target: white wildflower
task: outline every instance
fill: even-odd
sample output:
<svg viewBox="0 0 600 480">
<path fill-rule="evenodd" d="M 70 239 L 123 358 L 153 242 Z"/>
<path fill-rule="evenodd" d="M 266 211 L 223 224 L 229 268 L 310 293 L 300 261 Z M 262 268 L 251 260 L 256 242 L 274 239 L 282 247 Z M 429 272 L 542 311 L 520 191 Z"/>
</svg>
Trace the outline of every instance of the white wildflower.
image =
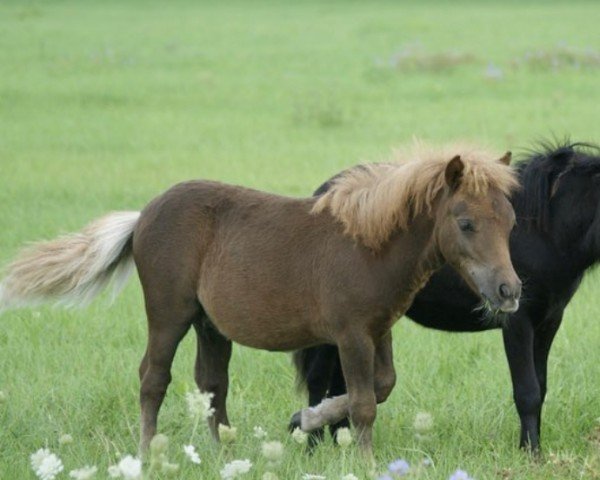
<svg viewBox="0 0 600 480">
<path fill-rule="evenodd" d="M 140 459 L 127 455 L 119 461 L 118 467 L 120 474 L 126 479 L 131 480 L 135 480 L 141 478 L 142 470 L 142 463 Z"/>
<path fill-rule="evenodd" d="M 292 438 L 299 444 L 305 444 L 307 441 L 308 435 L 298 427 L 296 427 L 292 433 Z"/>
<path fill-rule="evenodd" d="M 152 439 L 150 443 L 150 469 L 152 470 L 159 471 L 168 475 L 178 471 L 179 465 L 169 463 L 167 453 L 169 445 L 169 440 L 167 436 L 163 434 L 157 434 Z"/>
<path fill-rule="evenodd" d="M 59 437 L 59 441 L 58 439 L 60 445 L 64 445 L 69 444 L 73 442 L 73 437 L 69 434 L 64 434 Z"/>
<path fill-rule="evenodd" d="M 207 392 L 204 393 L 197 389 L 191 392 L 186 392 L 185 397 L 187 402 L 189 415 L 193 418 L 199 417 L 205 420 L 211 417 L 214 412 L 214 408 L 211 407 L 211 401 L 215 394 Z"/>
<path fill-rule="evenodd" d="M 108 467 L 107 471 L 110 478 L 117 478 L 121 477 L 121 473 L 119 467 L 116 465 L 112 465 Z"/>
<path fill-rule="evenodd" d="M 235 460 L 225 465 L 223 469 L 220 472 L 221 478 L 224 480 L 230 480 L 242 475 L 248 472 L 252 468 L 252 463 L 247 459 L 243 460 Z"/>
<path fill-rule="evenodd" d="M 219 424 L 218 429 L 219 437 L 222 443 L 232 443 L 236 440 L 237 434 L 237 428 L 229 426 L 223 424 Z"/>
<path fill-rule="evenodd" d="M 193 445 L 184 445 L 183 449 L 186 455 L 192 463 L 199 464 L 201 463 L 201 460 Z"/>
<path fill-rule="evenodd" d="M 64 468 L 61 460 L 47 449 L 40 449 L 30 456 L 31 465 L 33 470 L 40 480 L 53 480 Z"/>
<path fill-rule="evenodd" d="M 314 474 L 303 474 L 302 479 L 303 480 L 326 480 L 326 477 L 322 475 Z"/>
<path fill-rule="evenodd" d="M 336 440 L 339 446 L 343 448 L 346 448 L 352 444 L 353 439 L 352 434 L 349 428 L 344 427 L 337 430 L 336 435 Z"/>
<path fill-rule="evenodd" d="M 262 447 L 262 455 L 270 462 L 276 463 L 281 460 L 284 451 L 282 443 L 278 441 L 273 441 L 269 442 L 263 442 Z"/>
<path fill-rule="evenodd" d="M 264 439 L 267 437 L 267 433 L 263 428 L 259 426 L 255 426 L 253 429 L 253 436 L 258 439 Z"/>
<path fill-rule="evenodd" d="M 37 470 L 45 458 L 50 455 L 50 451 L 47 449 L 40 449 L 34 453 L 30 455 L 30 460 L 33 471 Z"/>
<path fill-rule="evenodd" d="M 152 439 L 149 446 L 151 455 L 153 456 L 157 456 L 164 453 L 168 450 L 169 440 L 167 436 L 163 434 L 156 434 Z"/>
<path fill-rule="evenodd" d="M 433 429 L 434 422 L 431 414 L 426 412 L 420 412 L 416 414 L 413 424 L 413 427 L 415 431 L 421 434 L 427 433 Z"/>
<path fill-rule="evenodd" d="M 68 473 L 70 477 L 76 480 L 88 480 L 94 477 L 97 472 L 97 466 L 86 466 L 79 469 L 73 470 Z"/>
<path fill-rule="evenodd" d="M 161 465 L 161 472 L 167 476 L 175 474 L 179 469 L 179 465 L 165 461 Z"/>
<path fill-rule="evenodd" d="M 342 477 L 341 480 L 359 480 L 357 476 L 351 473 L 349 474 L 347 474 Z"/>
</svg>

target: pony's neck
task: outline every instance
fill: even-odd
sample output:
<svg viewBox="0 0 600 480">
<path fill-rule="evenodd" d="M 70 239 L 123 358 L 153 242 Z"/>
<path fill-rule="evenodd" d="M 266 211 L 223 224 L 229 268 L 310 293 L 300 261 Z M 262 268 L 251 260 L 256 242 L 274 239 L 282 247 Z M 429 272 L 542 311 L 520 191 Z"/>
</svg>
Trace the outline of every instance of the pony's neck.
<svg viewBox="0 0 600 480">
<path fill-rule="evenodd" d="M 589 226 L 582 240 L 579 248 L 583 269 L 586 269 L 600 262 L 600 214 L 597 214 L 596 216 Z"/>
<path fill-rule="evenodd" d="M 596 218 L 588 219 L 579 219 L 579 222 L 571 222 L 571 224 L 556 226 L 551 226 L 550 234 L 545 236 L 547 240 L 552 242 L 559 254 L 555 257 L 564 271 L 570 271 L 577 277 L 586 270 L 599 262 L 600 258 L 600 221 Z"/>
<path fill-rule="evenodd" d="M 435 239 L 435 215 L 419 214 L 411 222 L 409 235 L 401 231 L 396 232 L 392 237 L 387 249 L 385 261 L 389 267 L 390 278 L 387 280 L 398 287 L 397 297 L 402 299 L 397 307 L 398 312 L 409 307 L 414 297 L 425 285 L 433 273 L 444 265 L 444 260 Z"/>
</svg>

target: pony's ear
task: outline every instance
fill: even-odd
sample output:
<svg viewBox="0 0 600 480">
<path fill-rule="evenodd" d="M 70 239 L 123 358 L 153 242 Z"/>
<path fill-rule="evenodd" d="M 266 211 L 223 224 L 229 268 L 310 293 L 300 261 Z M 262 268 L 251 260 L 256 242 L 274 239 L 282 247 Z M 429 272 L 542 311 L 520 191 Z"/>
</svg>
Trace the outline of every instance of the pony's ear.
<svg viewBox="0 0 600 480">
<path fill-rule="evenodd" d="M 508 166 L 509 165 L 510 165 L 512 157 L 512 152 L 510 151 L 508 151 L 498 160 L 502 163 Z"/>
<path fill-rule="evenodd" d="M 445 171 L 445 176 L 446 182 L 452 191 L 456 190 L 459 186 L 463 175 L 464 164 L 459 154 L 450 160 L 447 165 Z"/>
</svg>

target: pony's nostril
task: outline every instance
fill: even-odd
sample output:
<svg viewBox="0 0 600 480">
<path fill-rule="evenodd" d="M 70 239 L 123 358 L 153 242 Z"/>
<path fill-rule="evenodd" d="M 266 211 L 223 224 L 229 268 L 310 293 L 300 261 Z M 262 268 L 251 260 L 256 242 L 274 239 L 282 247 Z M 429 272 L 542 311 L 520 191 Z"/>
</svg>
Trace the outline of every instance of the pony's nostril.
<svg viewBox="0 0 600 480">
<path fill-rule="evenodd" d="M 505 284 L 501 284 L 499 288 L 500 297 L 506 299 L 507 299 L 513 296 L 512 295 L 510 288 Z"/>
</svg>

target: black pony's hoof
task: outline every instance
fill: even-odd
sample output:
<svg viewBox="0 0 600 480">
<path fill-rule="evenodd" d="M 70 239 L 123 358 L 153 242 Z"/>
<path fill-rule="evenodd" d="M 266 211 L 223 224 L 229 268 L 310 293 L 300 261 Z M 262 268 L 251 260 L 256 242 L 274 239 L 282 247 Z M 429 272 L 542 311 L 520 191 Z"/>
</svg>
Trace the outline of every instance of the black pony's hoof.
<svg viewBox="0 0 600 480">
<path fill-rule="evenodd" d="M 301 428 L 301 411 L 295 412 L 292 416 L 288 425 L 288 429 L 291 434 L 296 428 Z"/>
<path fill-rule="evenodd" d="M 520 449 L 524 452 L 530 455 L 531 459 L 536 462 L 539 462 L 543 460 L 543 456 L 542 451 L 539 444 L 534 446 L 528 443 L 520 443 Z"/>
<path fill-rule="evenodd" d="M 309 454 L 313 454 L 316 448 L 324 439 L 324 428 L 320 428 L 309 433 L 307 441 L 307 446 Z"/>
</svg>

